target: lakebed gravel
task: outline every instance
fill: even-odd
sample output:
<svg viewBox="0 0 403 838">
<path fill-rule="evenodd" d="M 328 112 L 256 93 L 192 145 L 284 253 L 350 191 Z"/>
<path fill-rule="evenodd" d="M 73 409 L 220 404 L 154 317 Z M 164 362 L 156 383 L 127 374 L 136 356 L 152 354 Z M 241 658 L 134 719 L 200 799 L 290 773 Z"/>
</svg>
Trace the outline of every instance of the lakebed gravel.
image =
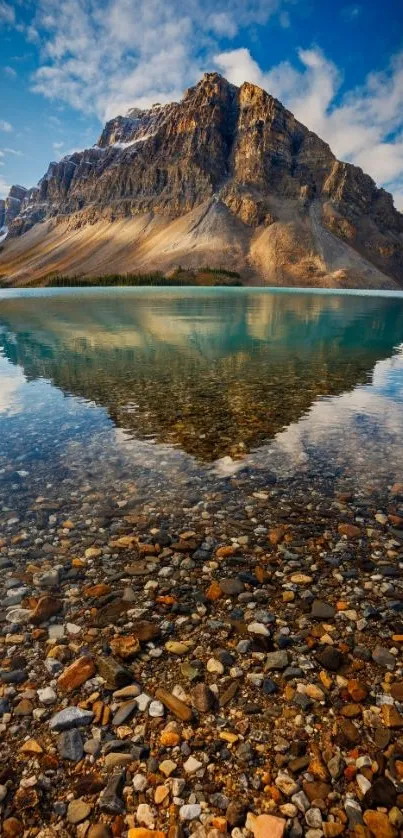
<svg viewBox="0 0 403 838">
<path fill-rule="evenodd" d="M 235 838 L 323 838 L 399 838 L 403 833 L 403 585 L 403 483 L 309 488 L 309 476 L 276 480 L 239 474 L 223 482 L 221 491 L 215 481 L 193 500 L 190 491 L 180 506 L 160 500 L 137 503 L 80 484 L 60 498 L 45 491 L 18 504 L 2 497 L 0 548 L 1 590 L 0 623 L 0 817 L 4 838 L 46 838 L 72 836 L 79 838 L 154 838 L 189 836 L 215 838 L 229 833 Z"/>
</svg>

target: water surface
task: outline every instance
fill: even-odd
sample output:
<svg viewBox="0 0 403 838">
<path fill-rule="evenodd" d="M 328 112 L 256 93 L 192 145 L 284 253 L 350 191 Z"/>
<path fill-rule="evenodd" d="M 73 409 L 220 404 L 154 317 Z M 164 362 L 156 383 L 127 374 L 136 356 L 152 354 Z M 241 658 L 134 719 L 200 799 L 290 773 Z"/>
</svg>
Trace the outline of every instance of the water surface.
<svg viewBox="0 0 403 838">
<path fill-rule="evenodd" d="M 209 493 L 242 493 L 283 480 L 304 480 L 310 491 L 322 491 L 324 477 L 331 491 L 348 486 L 390 483 L 403 477 L 403 295 L 277 291 L 261 289 L 73 289 L 3 292 L 0 297 L 0 504 L 7 517 L 25 515 L 38 496 L 55 498 L 63 510 L 75 495 L 89 498 L 94 491 L 118 503 L 148 504 L 152 509 L 198 503 Z"/>
</svg>

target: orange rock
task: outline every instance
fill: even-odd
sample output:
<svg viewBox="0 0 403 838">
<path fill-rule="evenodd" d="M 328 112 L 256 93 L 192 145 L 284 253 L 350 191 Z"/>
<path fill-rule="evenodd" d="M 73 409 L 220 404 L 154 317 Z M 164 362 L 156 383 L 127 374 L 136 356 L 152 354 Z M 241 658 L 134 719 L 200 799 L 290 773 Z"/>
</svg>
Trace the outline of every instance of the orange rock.
<svg viewBox="0 0 403 838">
<path fill-rule="evenodd" d="M 72 567 L 77 568 L 84 568 L 86 565 L 85 561 L 82 559 L 77 558 L 73 558 L 72 563 Z"/>
<path fill-rule="evenodd" d="M 266 573 L 265 569 L 261 566 L 257 565 L 254 570 L 255 575 L 257 580 L 262 584 L 264 583 L 266 577 Z"/>
<path fill-rule="evenodd" d="M 396 838 L 397 832 L 392 826 L 387 815 L 378 811 L 370 810 L 366 810 L 363 816 L 364 822 L 371 832 L 377 838 Z"/>
<path fill-rule="evenodd" d="M 37 755 L 43 753 L 43 749 L 37 741 L 33 739 L 29 739 L 19 748 L 19 752 L 29 755 Z"/>
<path fill-rule="evenodd" d="M 343 523 L 338 525 L 338 532 L 342 535 L 346 536 L 349 539 L 354 539 L 360 537 L 361 531 L 359 527 L 355 525 L 346 523 Z"/>
<path fill-rule="evenodd" d="M 354 702 L 361 702 L 365 700 L 368 694 L 368 689 L 365 684 L 356 679 L 350 679 L 347 684 L 347 691 L 350 696 Z"/>
<path fill-rule="evenodd" d="M 180 735 L 176 732 L 167 730 L 163 730 L 160 736 L 160 743 L 166 747 L 174 747 L 179 743 L 180 739 Z"/>
<path fill-rule="evenodd" d="M 160 785 L 156 787 L 154 794 L 154 800 L 157 805 L 160 805 L 169 795 L 169 788 L 164 785 Z"/>
<path fill-rule="evenodd" d="M 323 829 L 325 838 L 338 838 L 345 830 L 345 825 L 337 822 L 329 822 L 323 822 Z"/>
<path fill-rule="evenodd" d="M 190 721 L 193 716 L 193 712 L 191 708 L 180 699 L 173 695 L 165 689 L 161 688 L 155 692 L 155 697 L 163 703 L 166 708 L 183 721 Z"/>
<path fill-rule="evenodd" d="M 2 829 L 3 829 L 2 836 L 3 834 L 3 838 L 17 838 L 23 834 L 24 828 L 23 824 L 16 817 L 11 817 L 4 820 Z"/>
<path fill-rule="evenodd" d="M 206 592 L 206 598 L 210 601 L 215 601 L 223 596 L 223 592 L 219 584 L 214 580 L 210 585 Z"/>
<path fill-rule="evenodd" d="M 286 534 L 287 530 L 287 525 L 280 525 L 271 529 L 269 532 L 268 539 L 273 546 L 277 546 L 284 538 Z"/>
<path fill-rule="evenodd" d="M 75 661 L 68 667 L 64 671 L 58 678 L 58 685 L 62 690 L 69 691 L 73 690 L 80 686 L 95 674 L 96 668 L 93 659 L 88 656 L 82 656 Z"/>
<path fill-rule="evenodd" d="M 339 611 L 344 611 L 348 609 L 349 605 L 350 604 L 346 601 L 338 601 L 336 604 L 336 609 Z"/>
<path fill-rule="evenodd" d="M 130 828 L 128 834 L 128 838 L 166 838 L 166 835 L 163 831 L 153 830 L 141 827 Z"/>
<path fill-rule="evenodd" d="M 125 660 L 129 660 L 140 652 L 141 648 L 139 639 L 132 635 L 118 635 L 110 640 L 109 643 L 113 654 Z"/>
<path fill-rule="evenodd" d="M 222 833 L 227 833 L 227 822 L 226 818 L 218 816 L 214 816 L 216 817 L 212 817 L 210 823 L 212 827 Z"/>
<path fill-rule="evenodd" d="M 156 598 L 156 602 L 161 604 L 168 605 L 172 605 L 176 603 L 176 599 L 174 596 L 170 595 L 165 595 L 167 596 L 159 596 Z"/>
<path fill-rule="evenodd" d="M 43 622 L 45 622 L 53 616 L 57 615 L 62 609 L 62 603 L 56 597 L 48 595 L 43 595 L 38 601 L 34 609 L 31 617 L 31 621 L 34 625 L 38 625 Z"/>
<path fill-rule="evenodd" d="M 387 728 L 397 729 L 403 727 L 403 716 L 399 712 L 395 706 L 391 705 L 384 704 L 381 709 L 384 723 Z"/>
<path fill-rule="evenodd" d="M 225 545 L 220 547 L 216 549 L 215 555 L 220 558 L 223 558 L 228 557 L 233 555 L 235 551 L 233 546 L 231 545 Z"/>
<path fill-rule="evenodd" d="M 275 816 L 262 814 L 258 816 L 253 823 L 253 833 L 256 838 L 283 838 L 285 832 L 286 820 Z M 129 838 L 135 838 L 135 836 L 129 836 Z"/>
<path fill-rule="evenodd" d="M 111 592 L 111 587 L 104 583 L 100 583 L 100 584 L 88 587 L 84 589 L 84 596 L 87 598 L 99 598 L 108 594 Z"/>
</svg>

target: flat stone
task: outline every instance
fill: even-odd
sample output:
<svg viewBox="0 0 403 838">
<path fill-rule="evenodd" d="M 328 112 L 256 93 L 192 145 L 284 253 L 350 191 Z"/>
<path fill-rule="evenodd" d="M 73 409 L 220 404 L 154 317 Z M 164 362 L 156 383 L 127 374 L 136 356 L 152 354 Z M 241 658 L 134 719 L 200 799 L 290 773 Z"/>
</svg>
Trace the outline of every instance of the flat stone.
<svg viewBox="0 0 403 838">
<path fill-rule="evenodd" d="M 200 804 L 197 803 L 193 804 L 186 804 L 182 806 L 179 811 L 179 816 L 181 821 L 191 821 L 199 818 L 202 810 Z"/>
<path fill-rule="evenodd" d="M 398 729 L 403 727 L 403 715 L 399 712 L 395 706 L 387 704 L 382 704 L 382 715 L 383 721 L 386 727 L 392 729 Z"/>
<path fill-rule="evenodd" d="M 131 635 L 117 635 L 109 641 L 109 644 L 113 654 L 125 660 L 130 660 L 137 655 L 138 655 L 141 650 L 140 640 L 136 637 Z"/>
<path fill-rule="evenodd" d="M 318 599 L 313 602 L 311 610 L 311 614 L 315 619 L 330 620 L 335 616 L 335 608 L 331 605 Z"/>
<path fill-rule="evenodd" d="M 286 820 L 272 815 L 267 815 L 263 814 L 257 816 L 253 823 L 253 833 L 256 838 L 283 838 L 284 834 L 285 834 Z"/>
<path fill-rule="evenodd" d="M 171 640 L 165 643 L 165 650 L 171 654 L 180 656 L 189 653 L 189 648 L 188 644 L 178 641 Z"/>
<path fill-rule="evenodd" d="M 166 690 L 161 688 L 156 691 L 156 698 L 162 702 L 166 708 L 172 712 L 176 716 L 183 721 L 189 721 L 192 719 L 193 715 L 192 709 L 180 699 L 177 698 Z"/>
<path fill-rule="evenodd" d="M 161 632 L 159 626 L 155 623 L 145 620 L 139 620 L 135 621 L 131 627 L 131 631 L 134 636 L 141 642 L 148 642 L 153 640 L 159 637 Z"/>
<path fill-rule="evenodd" d="M 89 725 L 92 721 L 94 717 L 93 712 L 73 706 L 64 709 L 51 718 L 49 725 L 50 729 L 55 732 L 62 731 Z"/>
<path fill-rule="evenodd" d="M 112 725 L 117 726 L 122 725 L 125 721 L 131 717 L 138 708 L 138 705 L 136 699 L 131 699 L 121 704 L 117 710 L 112 720 Z"/>
<path fill-rule="evenodd" d="M 230 827 L 241 827 L 245 825 L 247 810 L 247 806 L 239 800 L 234 800 L 229 803 L 227 808 L 225 814 L 226 819 Z"/>
<path fill-rule="evenodd" d="M 227 579 L 221 579 L 219 584 L 224 595 L 229 597 L 238 595 L 244 592 L 245 588 L 244 583 L 238 578 Z"/>
<path fill-rule="evenodd" d="M 70 801 L 67 811 L 67 819 L 70 824 L 74 825 L 80 823 L 86 819 L 92 811 L 92 807 L 86 803 L 83 799 L 78 799 Z"/>
<path fill-rule="evenodd" d="M 117 753 L 113 752 L 108 754 L 105 758 L 105 766 L 108 771 L 118 766 L 127 765 L 134 761 L 134 759 L 131 753 Z"/>
<path fill-rule="evenodd" d="M 112 657 L 103 657 L 99 656 L 96 660 L 96 663 L 99 675 L 106 681 L 107 686 L 116 689 L 124 687 L 131 683 L 133 680 L 133 675 Z"/>
<path fill-rule="evenodd" d="M 176 770 L 177 766 L 177 764 L 173 761 L 168 759 L 162 761 L 159 766 L 160 771 L 166 778 L 170 777 L 172 773 Z"/>
<path fill-rule="evenodd" d="M 191 690 L 192 701 L 193 705 L 198 712 L 206 713 L 212 710 L 215 704 L 215 696 L 214 694 L 207 684 L 199 683 Z"/>
<path fill-rule="evenodd" d="M 392 808 L 395 805 L 397 796 L 397 791 L 395 786 L 391 780 L 384 776 L 380 776 L 375 780 L 364 796 L 363 805 L 365 809 L 375 809 L 378 807 L 384 807 L 388 809 Z"/>
<path fill-rule="evenodd" d="M 95 664 L 92 658 L 88 656 L 82 656 L 65 669 L 58 679 L 58 687 L 64 691 L 68 692 L 77 688 L 90 678 L 94 676 L 96 671 Z"/>
<path fill-rule="evenodd" d="M 45 687 L 45 688 L 37 690 L 37 694 L 40 702 L 46 706 L 54 704 L 57 700 L 57 696 L 55 692 L 52 687 Z"/>
<path fill-rule="evenodd" d="M 396 660 L 394 655 L 390 652 L 388 648 L 379 645 L 375 647 L 372 653 L 372 659 L 380 666 L 386 669 L 393 670 L 396 665 Z"/>
<path fill-rule="evenodd" d="M 99 797 L 99 806 L 101 811 L 113 815 L 119 815 L 123 814 L 125 810 L 125 806 L 121 796 L 123 789 L 125 778 L 125 772 L 123 771 L 114 774 L 108 781 L 107 785 Z"/>
<path fill-rule="evenodd" d="M 316 655 L 317 660 L 323 668 L 332 671 L 337 672 L 341 667 L 343 663 L 343 657 L 341 653 L 336 649 L 332 646 L 328 645 L 323 647 Z"/>
<path fill-rule="evenodd" d="M 187 774 L 193 774 L 201 768 L 202 768 L 203 764 L 194 757 L 190 755 L 184 764 L 184 769 Z"/>
<path fill-rule="evenodd" d="M 277 670 L 281 670 L 285 669 L 288 665 L 289 661 L 289 656 L 287 651 L 282 651 L 281 650 L 266 654 L 265 669 L 271 671 Z"/>
<path fill-rule="evenodd" d="M 31 615 L 31 623 L 38 625 L 49 620 L 49 619 L 62 611 L 62 602 L 53 596 L 45 595 L 40 598 L 34 610 Z"/>
<path fill-rule="evenodd" d="M 396 831 L 390 822 L 388 816 L 383 813 L 371 810 L 367 810 L 364 814 L 363 818 L 365 824 L 376 838 L 396 838 Z"/>
<path fill-rule="evenodd" d="M 76 729 L 72 729 L 60 733 L 57 742 L 57 747 L 61 758 L 74 762 L 78 762 L 82 759 L 84 751 L 83 746 L 83 741 L 80 732 Z"/>
<path fill-rule="evenodd" d="M 22 699 L 14 709 L 14 715 L 23 717 L 32 715 L 33 710 L 33 706 L 32 702 L 28 699 Z"/>
</svg>

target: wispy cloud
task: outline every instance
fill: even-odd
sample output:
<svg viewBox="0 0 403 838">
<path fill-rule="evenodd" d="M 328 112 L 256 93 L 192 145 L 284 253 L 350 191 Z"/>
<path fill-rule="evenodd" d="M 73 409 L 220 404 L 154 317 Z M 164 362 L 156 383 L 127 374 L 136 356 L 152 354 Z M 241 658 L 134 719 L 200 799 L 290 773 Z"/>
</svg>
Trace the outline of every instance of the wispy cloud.
<svg viewBox="0 0 403 838">
<path fill-rule="evenodd" d="M 5 66 L 4 69 L 4 73 L 10 78 L 15 78 L 17 77 L 17 73 L 15 69 L 10 66 Z"/>
<path fill-rule="evenodd" d="M 13 129 L 12 125 L 7 121 L 5 120 L 0 119 L 0 131 L 6 132 L 7 133 L 11 133 Z"/>
<path fill-rule="evenodd" d="M 224 52 L 216 56 L 216 64 L 233 82 L 239 84 L 246 80 L 257 83 L 278 98 L 307 126 L 328 142 L 335 154 L 340 158 L 354 163 L 370 174 L 379 185 L 384 185 L 394 194 L 396 206 L 403 208 L 403 52 L 395 56 L 384 72 L 370 74 L 363 85 L 339 96 L 343 73 L 317 47 L 307 50 L 300 49 L 298 53 L 298 63 L 294 65 L 287 61 L 274 67 L 267 72 L 262 71 L 247 49 L 240 49 Z"/>
<path fill-rule="evenodd" d="M 7 154 L 20 157 L 24 156 L 22 151 L 12 148 L 8 147 L 4 147 L 2 150 L 4 154 Z"/>
<path fill-rule="evenodd" d="M 147 107 L 157 101 L 166 102 L 180 97 L 185 87 L 196 81 L 217 48 L 219 38 L 231 39 L 245 26 L 264 23 L 286 4 L 288 0 L 190 0 L 184 5 L 182 0 L 115 0 L 106 0 L 102 5 L 84 0 L 39 0 L 35 17 L 31 23 L 40 44 L 41 63 L 33 78 L 32 89 L 51 99 L 61 100 L 86 113 L 96 113 L 102 120 L 120 113 L 134 105 Z"/>
<path fill-rule="evenodd" d="M 14 8 L 5 2 L 0 2 L 0 25 L 11 25 L 15 23 L 15 13 Z"/>
</svg>

